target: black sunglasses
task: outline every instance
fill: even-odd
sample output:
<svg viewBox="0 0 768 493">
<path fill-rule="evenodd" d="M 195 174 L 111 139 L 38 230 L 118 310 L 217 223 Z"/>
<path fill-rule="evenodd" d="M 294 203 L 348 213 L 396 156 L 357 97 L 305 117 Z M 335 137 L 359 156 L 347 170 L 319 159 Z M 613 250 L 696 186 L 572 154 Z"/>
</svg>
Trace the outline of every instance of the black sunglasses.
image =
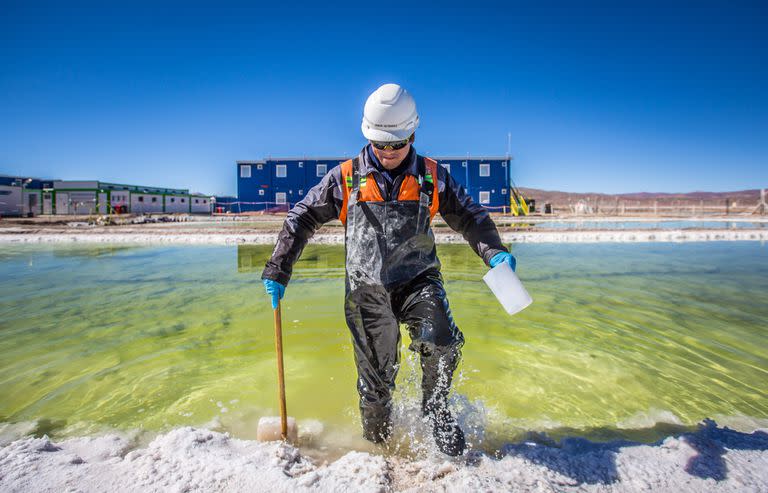
<svg viewBox="0 0 768 493">
<path fill-rule="evenodd" d="M 395 150 L 399 150 L 405 147 L 410 141 L 410 137 L 401 141 L 390 142 L 386 142 L 370 141 L 373 146 L 374 147 L 379 150 L 389 150 L 387 149 Z"/>
</svg>

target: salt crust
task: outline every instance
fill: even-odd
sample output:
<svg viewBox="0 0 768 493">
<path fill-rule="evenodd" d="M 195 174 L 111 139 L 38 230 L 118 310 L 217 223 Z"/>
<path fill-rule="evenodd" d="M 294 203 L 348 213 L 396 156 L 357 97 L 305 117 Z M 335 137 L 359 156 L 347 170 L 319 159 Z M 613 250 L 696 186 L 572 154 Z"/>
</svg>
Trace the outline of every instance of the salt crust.
<svg viewBox="0 0 768 493">
<path fill-rule="evenodd" d="M 691 242 L 714 241 L 768 241 L 768 229 L 714 230 L 637 230 L 569 231 L 501 232 L 502 241 L 506 243 L 590 243 L 613 242 L 623 243 L 638 242 Z M 162 244 L 207 244 L 216 245 L 261 244 L 273 245 L 277 239 L 277 233 L 253 233 L 243 234 L 221 233 L 170 233 L 166 231 L 149 233 L 85 232 L 62 231 L 58 232 L 31 232 L 27 233 L 11 232 L 7 229 L 0 232 L 0 243 L 101 243 Z M 322 244 L 344 244 L 344 233 L 321 234 L 314 235 L 309 243 Z M 439 233 L 435 235 L 437 244 L 466 243 L 461 235 L 452 233 Z"/>
<path fill-rule="evenodd" d="M 25 437 L 0 446 L 0 491 L 118 491 L 122 492 L 253 491 L 326 491 L 330 492 L 441 491 L 592 491 L 596 492 L 635 491 L 703 492 L 713 491 L 766 492 L 768 488 L 768 430 L 758 430 L 750 434 L 736 432 L 710 422 L 704 424 L 695 432 L 667 438 L 650 446 L 629 442 L 596 443 L 577 438 L 568 438 L 557 444 L 526 442 L 504 446 L 496 459 L 476 451 L 452 460 L 444 456 L 415 460 L 352 451 L 330 464 L 315 464 L 294 447 L 277 442 L 264 443 L 232 438 L 228 435 L 204 429 L 179 428 L 158 436 L 145 447 L 138 447 L 129 439 L 116 434 L 52 442 L 47 438 Z"/>
</svg>

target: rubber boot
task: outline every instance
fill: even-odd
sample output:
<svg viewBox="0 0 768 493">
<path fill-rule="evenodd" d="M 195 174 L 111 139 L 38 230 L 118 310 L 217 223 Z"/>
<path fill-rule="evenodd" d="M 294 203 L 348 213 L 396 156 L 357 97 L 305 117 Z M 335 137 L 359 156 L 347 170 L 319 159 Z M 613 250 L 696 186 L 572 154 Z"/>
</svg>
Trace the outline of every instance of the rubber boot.
<svg viewBox="0 0 768 493">
<path fill-rule="evenodd" d="M 391 404 L 383 407 L 361 407 L 361 412 L 363 432 L 363 437 L 367 440 L 373 443 L 381 443 L 386 441 L 390 438 L 392 431 Z"/>
<path fill-rule="evenodd" d="M 424 415 L 432 428 L 434 440 L 439 450 L 443 453 L 450 456 L 457 456 L 462 454 L 466 449 L 466 442 L 464 434 L 458 423 L 448 408 L 447 402 L 436 403 L 434 400 L 423 405 Z"/>
</svg>

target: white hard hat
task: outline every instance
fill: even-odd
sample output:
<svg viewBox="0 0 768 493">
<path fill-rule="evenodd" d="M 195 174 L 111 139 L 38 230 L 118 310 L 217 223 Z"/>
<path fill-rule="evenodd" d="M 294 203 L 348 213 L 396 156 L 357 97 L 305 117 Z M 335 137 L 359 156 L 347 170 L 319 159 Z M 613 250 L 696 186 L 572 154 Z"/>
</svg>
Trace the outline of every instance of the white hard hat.
<svg viewBox="0 0 768 493">
<path fill-rule="evenodd" d="M 365 104 L 361 128 L 363 134 L 368 140 L 384 142 L 400 141 L 409 138 L 415 131 L 419 124 L 419 118 L 414 99 L 408 92 L 399 85 L 390 83 L 382 85 L 369 96 Z"/>
</svg>

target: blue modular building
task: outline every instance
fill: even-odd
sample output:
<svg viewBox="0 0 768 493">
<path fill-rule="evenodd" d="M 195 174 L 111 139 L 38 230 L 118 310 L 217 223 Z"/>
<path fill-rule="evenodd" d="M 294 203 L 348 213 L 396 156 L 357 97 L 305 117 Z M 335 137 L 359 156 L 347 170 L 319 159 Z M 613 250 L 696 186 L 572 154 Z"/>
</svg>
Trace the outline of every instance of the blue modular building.
<svg viewBox="0 0 768 493">
<path fill-rule="evenodd" d="M 291 157 L 249 161 L 237 161 L 238 191 L 238 202 L 232 205 L 232 212 L 265 211 L 285 211 L 304 198 L 308 190 L 318 183 L 327 172 L 349 158 L 341 157 L 309 157 L 301 158 Z M 442 166 L 446 168 L 456 181 L 463 185 L 475 201 L 493 210 L 503 211 L 510 206 L 510 157 L 466 157 L 432 157 Z"/>
</svg>

